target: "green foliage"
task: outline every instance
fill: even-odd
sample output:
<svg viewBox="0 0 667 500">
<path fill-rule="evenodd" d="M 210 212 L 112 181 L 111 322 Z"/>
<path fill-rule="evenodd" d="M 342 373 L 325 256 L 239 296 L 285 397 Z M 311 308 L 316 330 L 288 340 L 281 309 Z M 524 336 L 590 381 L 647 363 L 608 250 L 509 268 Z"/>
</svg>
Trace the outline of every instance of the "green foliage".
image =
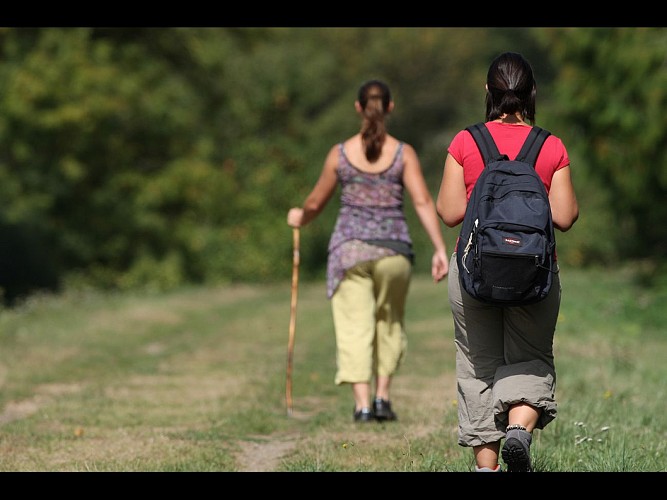
<svg viewBox="0 0 667 500">
<path fill-rule="evenodd" d="M 578 247 L 579 262 L 613 262 L 619 259 L 636 258 L 661 259 L 667 251 L 667 208 L 662 201 L 667 193 L 667 150 L 663 147 L 667 142 L 667 117 L 663 111 L 667 106 L 667 76 L 665 57 L 667 30 L 663 28 L 557 28 L 540 30 L 538 34 L 550 51 L 551 60 L 558 71 L 553 86 L 561 134 L 577 162 L 572 165 L 582 207 L 582 216 L 589 219 L 586 230 L 578 231 L 582 243 Z"/>
<path fill-rule="evenodd" d="M 169 253 L 168 240 L 143 222 L 163 218 L 170 213 L 150 215 L 139 202 L 142 190 L 151 189 L 151 183 L 162 176 L 169 159 L 191 154 L 197 135 L 198 98 L 184 84 L 179 73 L 169 71 L 161 61 L 152 59 L 137 45 L 116 47 L 107 39 L 88 29 L 47 29 L 33 31 L 13 30 L 6 34 L 6 50 L 13 56 L 22 60 L 22 64 L 4 69 L 2 145 L 7 154 L 0 163 L 0 179 L 9 178 L 17 185 L 7 196 L 13 202 L 3 216 L 12 223 L 33 223 L 52 244 L 49 250 L 55 254 L 63 273 L 88 271 L 94 284 L 113 287 L 147 250 L 153 258 L 161 258 L 159 252 Z M 30 38 L 34 45 L 24 52 L 17 47 L 23 38 Z"/>
<path fill-rule="evenodd" d="M 78 288 L 165 290 L 189 283 L 271 282 L 290 276 L 292 242 L 285 218 L 288 209 L 301 203 L 317 179 L 330 146 L 357 132 L 360 123 L 352 107 L 358 87 L 366 78 L 383 78 L 391 84 L 397 107 L 389 122 L 390 132 L 416 147 L 431 193 L 437 195 L 447 144 L 459 129 L 484 117 L 483 85 L 490 59 L 505 49 L 523 52 L 533 63 L 538 78 L 540 123 L 564 138 L 573 160 L 573 173 L 583 213 L 573 230 L 559 238 L 559 257 L 572 266 L 614 261 L 618 256 L 654 258 L 664 254 L 667 237 L 660 200 L 664 199 L 665 119 L 660 110 L 665 106 L 664 29 L 366 28 L 4 28 L 0 31 L 0 194 L 5 203 L 0 219 L 0 291 L 7 306 L 36 291 Z M 305 280 L 323 277 L 327 245 L 338 205 L 336 196 L 318 219 L 302 231 L 301 274 Z M 417 272 L 427 272 L 432 248 L 412 209 L 407 210 L 417 258 Z M 445 230 L 445 238 L 452 249 L 457 232 Z"/>
</svg>

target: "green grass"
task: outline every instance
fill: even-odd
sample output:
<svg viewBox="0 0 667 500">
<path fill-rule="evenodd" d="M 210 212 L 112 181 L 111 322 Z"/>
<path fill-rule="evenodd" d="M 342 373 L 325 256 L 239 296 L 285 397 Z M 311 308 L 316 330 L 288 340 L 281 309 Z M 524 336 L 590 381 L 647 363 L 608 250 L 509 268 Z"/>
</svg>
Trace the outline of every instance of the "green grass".
<svg viewBox="0 0 667 500">
<path fill-rule="evenodd" d="M 354 425 L 350 388 L 334 386 L 335 358 L 331 313 L 323 282 L 300 283 L 292 378 L 293 413 L 288 416 L 285 390 L 291 283 L 184 289 L 164 294 L 103 294 L 93 292 L 34 298 L 17 309 L 0 310 L 0 471 L 126 471 L 427 472 L 470 471 L 473 467 L 472 450 L 457 446 L 453 331 L 445 281 L 435 286 L 427 276 L 415 276 L 410 290 L 407 320 L 410 351 L 393 384 L 392 397 L 400 421 L 386 424 Z M 637 268 L 562 271 L 563 299 L 556 340 L 558 418 L 544 430 L 534 432 L 533 463 L 537 471 L 666 471 L 667 421 L 664 403 L 667 399 L 667 310 L 667 288 L 647 289 Z"/>
</svg>

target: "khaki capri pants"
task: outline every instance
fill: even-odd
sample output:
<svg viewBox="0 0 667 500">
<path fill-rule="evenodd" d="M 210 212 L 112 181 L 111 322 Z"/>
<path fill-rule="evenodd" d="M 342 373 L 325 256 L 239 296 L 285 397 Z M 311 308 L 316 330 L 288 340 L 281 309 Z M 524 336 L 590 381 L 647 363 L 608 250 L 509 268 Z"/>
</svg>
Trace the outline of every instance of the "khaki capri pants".
<svg viewBox="0 0 667 500">
<path fill-rule="evenodd" d="M 404 328 L 405 305 L 411 277 L 412 265 L 404 255 L 395 255 L 361 263 L 348 270 L 331 300 L 336 341 L 336 364 L 335 385 L 349 383 L 369 383 L 377 376 L 392 376 L 401 364 L 407 350 L 407 338 Z"/>
<path fill-rule="evenodd" d="M 524 402 L 542 410 L 536 428 L 541 429 L 556 417 L 555 385 L 556 379 L 553 350 L 553 342 L 561 297 L 561 287 L 558 273 L 554 275 L 551 291 L 543 301 L 527 306 L 500 307 L 486 304 L 474 299 L 461 288 L 455 251 L 450 260 L 450 271 L 448 279 L 448 291 L 455 332 L 458 417 L 459 422 L 458 445 L 469 447 L 495 442 L 505 437 L 505 429 L 508 424 L 508 411 L 511 404 Z"/>
</svg>

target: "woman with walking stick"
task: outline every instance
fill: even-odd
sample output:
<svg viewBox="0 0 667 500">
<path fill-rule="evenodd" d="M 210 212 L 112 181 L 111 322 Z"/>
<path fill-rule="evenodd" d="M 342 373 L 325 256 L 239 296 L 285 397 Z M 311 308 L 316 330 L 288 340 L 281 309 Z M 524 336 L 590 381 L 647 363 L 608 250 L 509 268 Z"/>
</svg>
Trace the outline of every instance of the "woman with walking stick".
<svg viewBox="0 0 667 500">
<path fill-rule="evenodd" d="M 390 395 L 391 382 L 406 354 L 407 338 L 404 326 L 405 307 L 414 258 L 411 239 L 403 208 L 404 189 L 408 191 L 418 216 L 434 247 L 431 269 L 432 277 L 436 283 L 445 278 L 449 270 L 449 263 L 434 202 L 425 182 L 418 157 L 413 147 L 388 134 L 385 125 L 386 118 L 395 108 L 389 87 L 384 81 L 370 80 L 360 87 L 354 106 L 362 120 L 360 132 L 331 148 L 325 161 L 319 179 L 301 207 L 290 208 L 286 223 L 297 228 L 309 223 L 323 210 L 339 184 L 341 189 L 339 214 L 328 246 L 327 296 L 331 301 L 336 341 L 336 363 L 335 385 L 351 385 L 354 399 L 353 418 L 355 422 L 392 421 L 397 419 Z"/>
</svg>

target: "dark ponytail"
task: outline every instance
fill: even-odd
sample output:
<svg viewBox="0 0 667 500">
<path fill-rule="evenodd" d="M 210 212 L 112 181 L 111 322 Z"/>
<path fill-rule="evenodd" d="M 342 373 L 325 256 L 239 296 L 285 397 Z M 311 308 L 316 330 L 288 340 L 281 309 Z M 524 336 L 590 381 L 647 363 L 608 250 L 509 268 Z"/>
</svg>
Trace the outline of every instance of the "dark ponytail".
<svg viewBox="0 0 667 500">
<path fill-rule="evenodd" d="M 377 80 L 370 80 L 361 86 L 358 93 L 358 101 L 362 109 L 363 117 L 361 132 L 366 157 L 371 164 L 376 161 L 380 156 L 387 132 L 385 126 L 385 117 L 388 112 L 391 99 L 391 93 L 389 87 L 384 82 Z"/>
<path fill-rule="evenodd" d="M 497 57 L 491 64 L 487 74 L 486 121 L 495 120 L 505 114 L 510 115 L 520 112 L 524 119 L 534 125 L 535 117 L 535 107 L 536 85 L 532 68 L 529 62 L 520 54 L 512 52 L 505 52 Z"/>
</svg>

